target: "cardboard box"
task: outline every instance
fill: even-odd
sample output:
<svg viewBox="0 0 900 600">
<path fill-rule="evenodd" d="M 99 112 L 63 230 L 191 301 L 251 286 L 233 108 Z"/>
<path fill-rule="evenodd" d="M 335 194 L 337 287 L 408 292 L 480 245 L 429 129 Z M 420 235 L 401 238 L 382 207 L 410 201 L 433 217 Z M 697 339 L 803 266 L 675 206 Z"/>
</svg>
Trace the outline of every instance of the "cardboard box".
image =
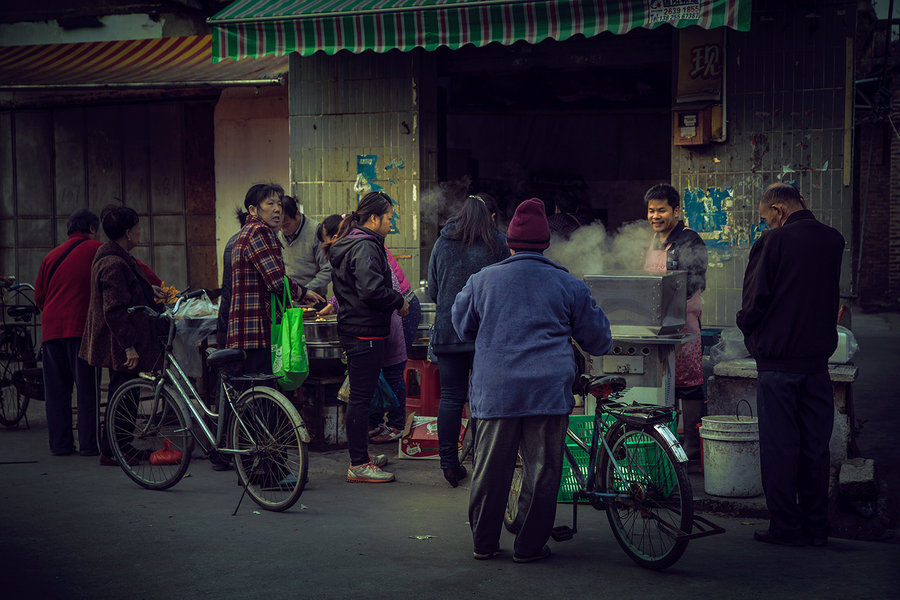
<svg viewBox="0 0 900 600">
<path fill-rule="evenodd" d="M 399 441 L 399 448 L 398 452 L 399 458 L 418 459 L 439 459 L 439 454 L 437 424 L 437 417 L 425 416 L 417 416 L 412 412 L 408 417 L 403 434 Z M 465 434 L 468 420 L 463 418 L 457 443 L 460 445 Z"/>
</svg>

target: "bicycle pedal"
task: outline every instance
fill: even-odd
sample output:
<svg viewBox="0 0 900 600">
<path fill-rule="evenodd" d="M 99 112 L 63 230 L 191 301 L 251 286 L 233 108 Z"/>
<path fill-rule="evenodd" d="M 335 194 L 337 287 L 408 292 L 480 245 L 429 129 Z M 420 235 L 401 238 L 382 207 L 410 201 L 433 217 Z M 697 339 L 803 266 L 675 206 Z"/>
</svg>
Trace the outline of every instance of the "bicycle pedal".
<svg viewBox="0 0 900 600">
<path fill-rule="evenodd" d="M 570 540 L 575 535 L 575 530 L 568 526 L 556 526 L 551 531 L 551 536 L 554 540 L 558 542 Z"/>
</svg>

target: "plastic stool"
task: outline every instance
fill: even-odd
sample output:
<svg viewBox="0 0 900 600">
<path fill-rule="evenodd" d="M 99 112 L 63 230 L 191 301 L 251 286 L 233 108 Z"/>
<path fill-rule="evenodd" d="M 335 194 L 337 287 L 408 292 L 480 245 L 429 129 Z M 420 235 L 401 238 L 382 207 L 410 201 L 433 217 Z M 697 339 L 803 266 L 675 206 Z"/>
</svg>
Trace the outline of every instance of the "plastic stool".
<svg viewBox="0 0 900 600">
<path fill-rule="evenodd" d="M 404 372 L 404 380 L 407 388 L 406 413 L 414 412 L 419 416 L 437 416 L 441 393 L 440 377 L 438 366 L 425 360 L 408 360 Z M 419 384 L 416 386 L 410 386 L 411 380 Z M 418 393 L 409 393 L 412 388 Z"/>
</svg>

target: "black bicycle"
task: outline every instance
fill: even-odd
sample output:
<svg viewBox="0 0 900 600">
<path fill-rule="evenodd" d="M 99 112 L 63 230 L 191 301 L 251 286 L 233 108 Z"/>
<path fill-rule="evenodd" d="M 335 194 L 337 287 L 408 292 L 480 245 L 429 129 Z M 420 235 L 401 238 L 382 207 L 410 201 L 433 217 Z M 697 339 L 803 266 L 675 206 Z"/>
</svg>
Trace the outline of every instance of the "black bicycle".
<svg viewBox="0 0 900 600">
<path fill-rule="evenodd" d="M 606 511 L 613 534 L 625 553 L 640 566 L 654 570 L 661 570 L 675 563 L 682 555 L 691 539 L 722 533 L 724 529 L 694 514 L 692 488 L 684 466 L 687 458 L 670 426 L 675 416 L 674 409 L 660 406 L 615 402 L 626 385 L 622 377 L 583 377 L 579 381 L 581 395 L 591 394 L 598 399 L 596 414 L 581 424 L 586 427 L 581 434 L 590 439 L 589 443 L 568 427 L 565 454 L 572 478 L 573 525 L 554 527 L 552 535 L 556 541 L 569 540 L 577 531 L 577 511 L 579 502 L 586 502 L 596 509 Z M 520 459 L 512 480 L 504 521 L 506 528 L 515 534 L 521 526 L 520 507 L 529 505 L 531 493 L 526 487 Z"/>
<path fill-rule="evenodd" d="M 0 327 L 0 424 L 9 427 L 16 427 L 24 417 L 27 428 L 28 424 L 26 413 L 30 399 L 44 400 L 42 370 L 37 365 L 39 357 L 35 349 L 36 315 L 40 312 L 33 301 L 25 292 L 30 290 L 33 295 L 34 287 L 27 283 L 15 284 L 15 277 L 0 278 Z"/>
</svg>

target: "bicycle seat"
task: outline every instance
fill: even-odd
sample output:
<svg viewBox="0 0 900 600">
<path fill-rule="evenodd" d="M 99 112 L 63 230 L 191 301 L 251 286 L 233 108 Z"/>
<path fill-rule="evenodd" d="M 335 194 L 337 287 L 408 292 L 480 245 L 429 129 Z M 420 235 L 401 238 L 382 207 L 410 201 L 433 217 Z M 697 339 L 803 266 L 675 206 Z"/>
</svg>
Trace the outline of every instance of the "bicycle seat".
<svg viewBox="0 0 900 600">
<path fill-rule="evenodd" d="M 584 395 L 588 393 L 597 397 L 605 397 L 611 394 L 620 392 L 626 388 L 627 384 L 624 378 L 620 376 L 606 376 L 593 378 L 583 377 L 581 383 Z"/>
<path fill-rule="evenodd" d="M 244 351 L 240 349 L 219 349 L 210 351 L 207 357 L 207 364 L 209 368 L 216 370 L 222 369 L 243 362 L 246 358 Z"/>
<path fill-rule="evenodd" d="M 11 318 L 22 321 L 30 320 L 33 315 L 37 314 L 38 310 L 36 307 L 30 306 L 12 306 L 7 309 L 7 313 Z"/>
</svg>

